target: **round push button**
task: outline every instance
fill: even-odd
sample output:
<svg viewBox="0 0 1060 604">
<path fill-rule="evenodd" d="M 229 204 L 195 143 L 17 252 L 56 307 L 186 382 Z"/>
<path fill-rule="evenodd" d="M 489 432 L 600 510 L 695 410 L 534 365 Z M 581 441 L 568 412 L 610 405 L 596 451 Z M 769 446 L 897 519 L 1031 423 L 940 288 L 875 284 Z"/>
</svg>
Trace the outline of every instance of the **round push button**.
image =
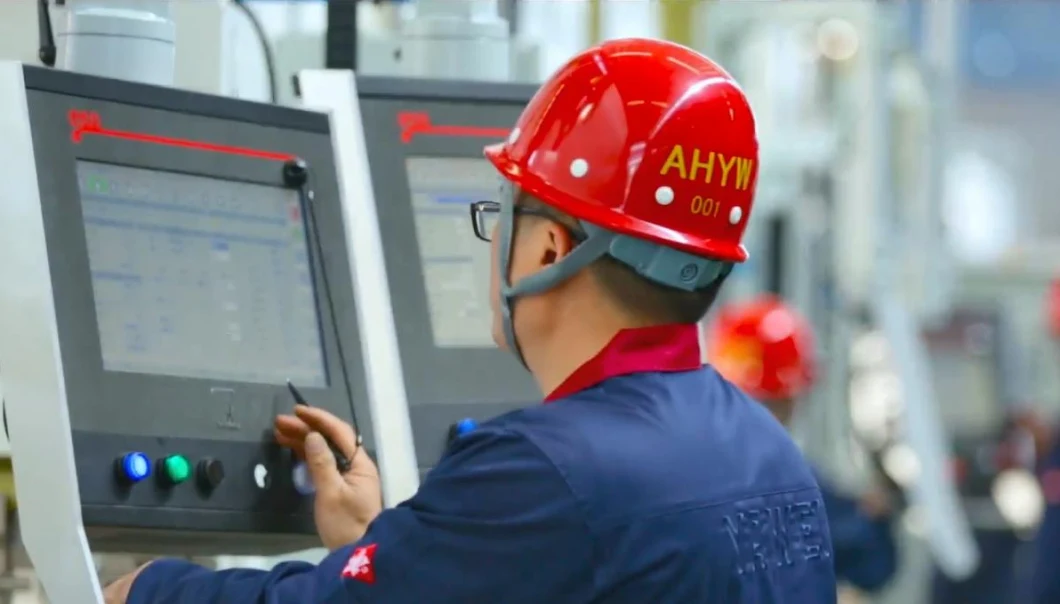
<svg viewBox="0 0 1060 604">
<path fill-rule="evenodd" d="M 476 420 L 469 418 L 458 421 L 455 425 L 455 436 L 460 437 L 472 432 L 479 427 Z"/>
<path fill-rule="evenodd" d="M 200 488 L 209 491 L 216 489 L 225 478 L 225 471 L 223 463 L 219 459 L 208 458 L 200 461 L 197 467 L 197 481 Z"/>
<path fill-rule="evenodd" d="M 189 479 L 191 475 L 191 465 L 187 458 L 181 455 L 172 455 L 162 459 L 161 464 L 162 476 L 168 484 L 173 485 L 181 484 Z"/>
<path fill-rule="evenodd" d="M 456 422 L 450 426 L 448 437 L 448 442 L 450 443 L 463 436 L 472 432 L 478 428 L 478 424 L 476 420 L 470 418 L 466 418 Z"/>
<path fill-rule="evenodd" d="M 135 484 L 149 477 L 151 473 L 151 464 L 150 460 L 144 453 L 138 452 L 130 452 L 118 459 L 116 466 L 119 479 L 128 484 Z"/>
<path fill-rule="evenodd" d="M 307 466 L 305 462 L 298 462 L 294 467 L 292 471 L 292 482 L 297 492 L 304 496 L 312 495 L 315 491 L 315 486 L 313 482 Z"/>
</svg>

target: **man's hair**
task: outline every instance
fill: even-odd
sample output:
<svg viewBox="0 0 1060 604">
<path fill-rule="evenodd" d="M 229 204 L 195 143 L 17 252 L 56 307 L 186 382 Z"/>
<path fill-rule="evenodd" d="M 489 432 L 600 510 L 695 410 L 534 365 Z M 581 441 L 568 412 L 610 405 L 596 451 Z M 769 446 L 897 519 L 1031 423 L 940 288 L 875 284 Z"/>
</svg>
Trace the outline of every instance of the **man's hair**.
<svg viewBox="0 0 1060 604">
<path fill-rule="evenodd" d="M 618 307 L 636 319 L 647 324 L 687 324 L 699 322 L 711 308 L 727 275 L 726 271 L 705 288 L 691 292 L 665 286 L 642 277 L 634 269 L 610 256 L 606 255 L 586 267 L 589 273 Z M 579 237 L 584 238 L 586 234 L 576 219 L 524 193 L 520 193 L 516 202 L 518 206 L 530 209 L 557 222 Z"/>
</svg>

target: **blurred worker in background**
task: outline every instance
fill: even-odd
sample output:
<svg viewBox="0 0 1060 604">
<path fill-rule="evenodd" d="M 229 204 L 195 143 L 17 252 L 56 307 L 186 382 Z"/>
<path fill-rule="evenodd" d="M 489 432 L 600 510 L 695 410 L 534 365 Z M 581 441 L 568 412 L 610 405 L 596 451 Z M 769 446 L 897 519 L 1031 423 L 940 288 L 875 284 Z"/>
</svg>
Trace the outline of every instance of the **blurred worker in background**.
<svg viewBox="0 0 1060 604">
<path fill-rule="evenodd" d="M 991 340 L 1003 342 L 993 354 L 986 353 L 982 341 L 968 331 L 961 344 L 992 364 L 989 370 L 998 374 L 993 388 L 985 385 L 979 369 L 958 376 L 987 391 L 981 393 L 1002 413 L 995 427 L 975 431 L 961 430 L 954 435 L 954 455 L 950 470 L 966 508 L 980 562 L 968 576 L 951 577 L 937 563 L 933 571 L 930 601 L 934 604 L 995 604 L 999 602 L 1025 603 L 1032 600 L 1034 544 L 1028 541 L 1028 531 L 1038 520 L 1040 493 L 1033 483 L 1033 473 L 1049 452 L 1052 429 L 1029 401 L 1023 353 L 1004 333 L 1004 328 L 999 322 L 997 334 Z M 1056 554 L 1049 560 L 1048 581 L 1054 580 Z M 958 397 L 951 397 L 950 403 L 959 405 L 965 402 Z M 982 414 L 974 406 L 967 413 Z M 1048 596 L 1043 602 L 1060 602 Z"/>
<path fill-rule="evenodd" d="M 1024 603 L 1028 601 L 1027 536 L 1026 532 L 1010 524 L 999 510 L 1001 522 L 973 523 L 972 533 L 979 555 L 979 564 L 970 575 L 959 578 L 951 578 L 937 565 L 933 568 L 930 600 L 931 604 L 994 604 L 1000 602 Z M 1017 468 L 1031 469 L 1034 465 L 1033 453 L 1024 460 L 1025 446 L 1031 438 L 1037 444 L 1042 436 L 1042 427 L 1033 414 L 1022 410 L 1006 418 L 998 442 L 982 446 L 976 458 L 969 463 L 957 459 L 951 471 L 958 482 L 964 481 L 975 471 L 984 472 L 984 465 L 990 474 L 989 480 L 995 485 L 999 475 Z M 972 492 L 968 497 L 974 499 L 979 498 Z"/>
<path fill-rule="evenodd" d="M 316 485 L 316 523 L 330 554 L 319 565 L 283 564 L 268 572 L 237 570 L 212 572 L 182 561 L 158 561 L 108 588 L 108 601 L 135 604 L 294 603 L 465 604 L 818 604 L 836 602 L 833 556 L 821 492 L 795 444 L 767 412 L 701 362 L 697 323 L 706 314 L 733 265 L 748 258 L 741 242 L 753 201 L 759 155 L 754 120 L 746 98 L 731 77 L 706 57 L 664 40 L 607 41 L 576 56 L 541 87 L 504 143 L 486 148 L 486 156 L 504 178 L 499 199 L 472 204 L 474 234 L 492 243 L 494 340 L 530 369 L 548 403 L 501 416 L 455 441 L 409 502 L 383 512 L 376 468 L 358 447 L 352 429 L 319 409 L 301 409 L 276 421 L 276 439 L 306 457 Z M 341 476 L 321 433 L 356 461 L 351 471 Z"/>
<path fill-rule="evenodd" d="M 1035 541 L 1034 564 L 1030 588 L 1031 594 L 1030 604 L 1054 604 L 1060 601 L 1060 527 L 1060 440 L 1052 438 L 1053 444 L 1041 465 L 1041 484 L 1046 506 L 1043 518 Z M 1046 321 L 1052 336 L 1060 342 L 1060 279 L 1054 279 L 1050 284 L 1046 299 Z"/>
<path fill-rule="evenodd" d="M 751 300 L 721 307 L 707 331 L 707 359 L 719 372 L 749 395 L 757 399 L 786 427 L 790 426 L 797 400 L 808 392 L 813 385 L 816 373 L 815 339 L 810 324 L 797 312 L 778 298 L 768 295 Z M 866 592 L 874 592 L 885 586 L 897 571 L 897 550 L 891 526 L 892 516 L 885 492 L 871 489 L 859 501 L 834 491 L 818 477 L 824 497 L 833 541 L 837 579 Z"/>
</svg>

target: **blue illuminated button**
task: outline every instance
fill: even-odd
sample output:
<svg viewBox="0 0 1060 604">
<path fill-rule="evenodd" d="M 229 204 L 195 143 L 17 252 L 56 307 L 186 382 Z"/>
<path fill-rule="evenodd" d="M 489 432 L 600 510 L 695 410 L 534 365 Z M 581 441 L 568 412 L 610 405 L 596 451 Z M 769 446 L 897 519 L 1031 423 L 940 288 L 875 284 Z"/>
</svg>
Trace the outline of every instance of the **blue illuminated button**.
<svg viewBox="0 0 1060 604">
<path fill-rule="evenodd" d="M 298 462 L 295 466 L 292 473 L 292 481 L 295 488 L 298 493 L 305 496 L 312 495 L 315 491 L 315 486 L 309 473 L 307 465 L 303 462 Z"/>
<path fill-rule="evenodd" d="M 470 433 L 479 427 L 476 420 L 469 418 L 458 421 L 455 425 L 455 433 L 457 437 L 460 437 Z"/>
<path fill-rule="evenodd" d="M 150 460 L 144 453 L 138 452 L 132 452 L 124 455 L 119 461 L 119 473 L 121 478 L 130 483 L 138 483 L 151 475 L 151 464 Z"/>
<path fill-rule="evenodd" d="M 472 432 L 478 428 L 478 424 L 476 420 L 470 418 L 466 418 L 458 421 L 450 425 L 448 433 L 448 443 L 451 444 L 456 440 Z"/>
</svg>

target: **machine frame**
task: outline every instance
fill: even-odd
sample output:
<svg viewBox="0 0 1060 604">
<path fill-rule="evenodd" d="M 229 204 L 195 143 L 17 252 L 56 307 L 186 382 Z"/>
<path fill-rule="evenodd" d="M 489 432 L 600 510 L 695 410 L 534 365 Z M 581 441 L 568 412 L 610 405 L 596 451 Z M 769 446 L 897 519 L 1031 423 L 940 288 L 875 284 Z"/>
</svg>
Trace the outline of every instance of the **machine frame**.
<svg viewBox="0 0 1060 604">
<path fill-rule="evenodd" d="M 392 505 L 411 497 L 420 486 L 403 372 L 385 263 L 379 261 L 383 256 L 383 244 L 379 230 L 375 199 L 355 79 L 352 72 L 331 70 L 301 72 L 297 81 L 303 98 L 319 100 L 305 103 L 307 108 L 330 114 L 335 159 L 343 203 L 343 218 L 347 235 L 349 259 L 362 334 L 366 379 L 372 405 L 372 429 L 378 440 L 376 451 L 385 503 Z"/>
<path fill-rule="evenodd" d="M 13 457 L 51 461 L 45 472 L 15 463 L 16 488 L 24 504 L 20 512 L 20 527 L 27 552 L 50 599 L 74 604 L 102 602 L 101 588 L 83 524 L 59 338 L 45 232 L 23 67 L 19 62 L 0 62 L 0 131 L 5 132 L 5 144 L 0 144 L 0 163 L 8 173 L 22 175 L 10 181 L 0 208 L 0 225 L 19 222 L 26 228 L 9 230 L 0 240 L 0 283 L 4 283 L 6 301 L 19 312 L 0 315 L 0 334 L 19 341 L 21 354 L 5 354 L 12 348 L 0 345 L 0 365 L 7 375 L 3 391 L 8 401 L 32 398 L 37 408 L 35 413 L 24 413 L 14 404 L 6 412 Z"/>
<path fill-rule="evenodd" d="M 414 450 L 420 477 L 443 455 L 451 423 L 463 418 L 485 420 L 540 401 L 540 393 L 527 371 L 509 354 L 492 348 L 440 348 L 433 342 L 426 288 L 418 263 L 414 213 L 408 201 L 410 197 L 406 159 L 410 157 L 453 158 L 480 158 L 483 145 L 503 140 L 537 87 L 519 84 L 354 76 L 351 72 L 311 70 L 301 72 L 298 79 L 304 106 L 331 112 L 337 154 L 342 166 L 340 173 L 347 191 L 346 206 L 351 250 L 364 248 L 366 257 L 383 257 L 386 272 L 377 276 L 372 266 L 372 283 L 386 283 L 381 288 L 357 281 L 359 309 L 376 308 L 394 320 L 394 353 L 387 349 L 374 354 L 397 355 L 396 365 L 404 367 L 403 390 L 410 405 L 402 423 L 412 425 L 411 442 L 402 435 L 391 438 L 392 428 L 377 424 L 384 486 L 411 494 L 417 482 L 394 473 L 386 460 L 401 456 L 401 469 L 407 468 L 404 447 Z M 385 421 L 393 411 L 372 414 L 377 421 Z M 377 197 L 395 201 L 379 205 Z"/>
</svg>

